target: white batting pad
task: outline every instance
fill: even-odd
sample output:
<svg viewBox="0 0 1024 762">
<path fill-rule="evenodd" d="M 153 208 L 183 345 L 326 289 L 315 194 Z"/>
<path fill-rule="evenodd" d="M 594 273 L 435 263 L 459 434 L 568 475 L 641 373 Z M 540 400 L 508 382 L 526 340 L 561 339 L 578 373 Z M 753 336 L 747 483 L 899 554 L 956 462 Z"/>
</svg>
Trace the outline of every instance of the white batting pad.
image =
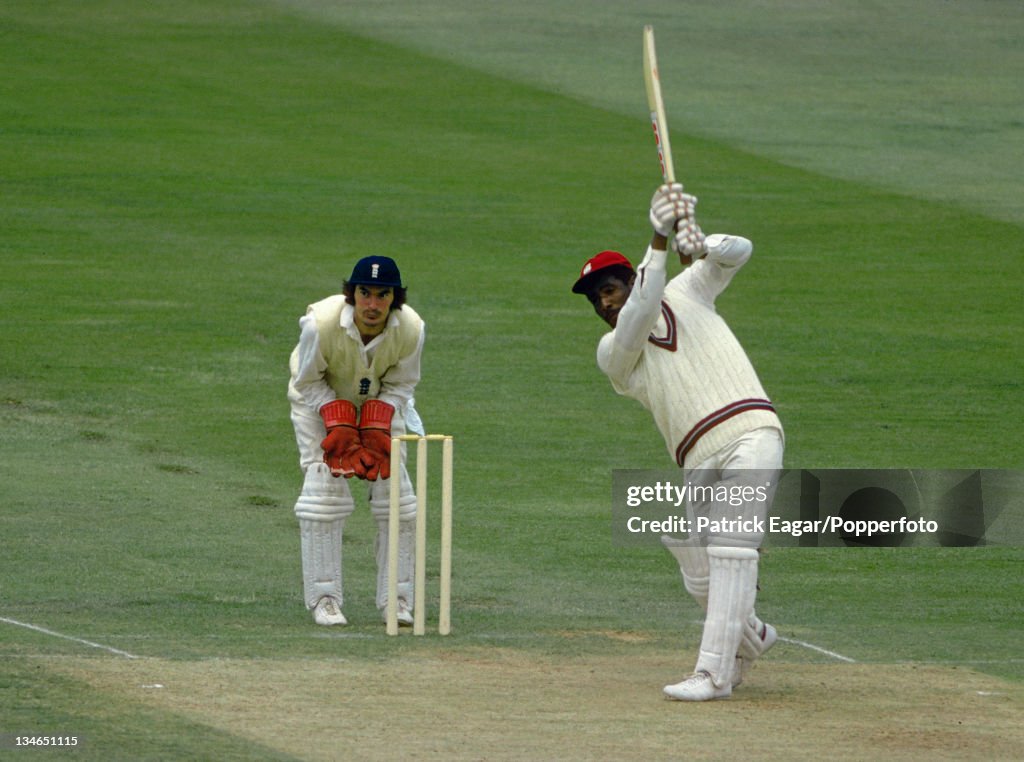
<svg viewBox="0 0 1024 762">
<path fill-rule="evenodd" d="M 354 511 L 354 504 L 347 482 L 344 478 L 333 477 L 325 463 L 320 462 L 312 465 L 306 470 L 302 491 L 294 507 L 294 512 L 298 518 L 314 521 L 331 521 L 347 517 Z"/>
<path fill-rule="evenodd" d="M 342 536 L 345 519 L 354 511 L 354 503 L 345 479 L 332 477 L 325 463 L 316 463 L 307 468 L 302 491 L 293 509 L 299 520 L 303 574 L 304 601 L 308 609 L 313 609 L 322 596 L 329 595 L 337 599 L 340 606 L 343 602 L 342 573 Z"/>
<path fill-rule="evenodd" d="M 709 672 L 717 687 L 731 686 L 736 655 L 742 641 L 744 628 L 753 610 L 756 594 L 758 555 L 755 549 L 711 546 L 707 548 L 710 569 L 708 607 L 696 670 Z"/>
<path fill-rule="evenodd" d="M 408 516 L 403 516 L 399 522 L 397 587 L 399 599 L 405 601 L 409 610 L 414 608 L 414 593 L 413 578 L 415 559 L 415 514 Z M 379 610 L 384 610 L 387 605 L 388 577 L 388 520 L 377 520 L 378 530 L 375 542 L 375 555 L 377 566 L 377 581 L 376 604 Z"/>
<path fill-rule="evenodd" d="M 340 519 L 333 521 L 313 521 L 306 519 L 300 519 L 300 529 L 304 590 L 304 601 L 308 609 L 313 609 L 318 601 L 325 595 L 334 597 L 340 606 L 343 602 L 342 571 L 342 536 L 344 520 Z"/>
<path fill-rule="evenodd" d="M 413 607 L 413 582 L 415 547 L 415 524 L 417 512 L 417 499 L 404 464 L 400 470 L 399 523 L 399 548 L 397 582 L 398 598 L 405 602 L 410 611 Z M 388 526 L 390 515 L 390 479 L 377 481 L 371 486 L 370 495 L 371 513 L 377 522 L 378 532 L 375 541 L 375 554 L 377 565 L 377 585 L 376 602 L 379 609 L 383 610 L 387 604 L 388 570 L 387 556 L 388 546 Z M 397 475 L 391 474 L 391 480 Z"/>
<path fill-rule="evenodd" d="M 685 588 L 698 603 L 703 610 L 707 611 L 710 567 L 706 548 L 700 545 L 699 538 L 695 536 L 684 539 L 679 539 L 666 535 L 661 535 L 661 542 L 677 560 L 682 575 Z"/>
</svg>

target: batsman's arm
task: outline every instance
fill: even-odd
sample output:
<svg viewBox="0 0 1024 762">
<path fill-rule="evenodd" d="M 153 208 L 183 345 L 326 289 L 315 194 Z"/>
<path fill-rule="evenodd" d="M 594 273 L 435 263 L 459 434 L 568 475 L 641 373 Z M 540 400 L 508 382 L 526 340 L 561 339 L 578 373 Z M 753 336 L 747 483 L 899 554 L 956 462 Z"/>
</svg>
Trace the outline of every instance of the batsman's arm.
<svg viewBox="0 0 1024 762">
<path fill-rule="evenodd" d="M 714 304 L 718 295 L 722 293 L 742 266 L 750 259 L 753 249 L 752 243 L 744 237 L 719 234 L 706 236 L 707 255 L 683 273 L 682 280 L 696 297 L 707 304 Z"/>
<path fill-rule="evenodd" d="M 624 387 L 637 363 L 649 337 L 661 314 L 661 300 L 664 293 L 666 281 L 666 239 L 656 232 L 644 258 L 637 268 L 635 281 L 629 296 L 617 317 L 615 329 L 604 337 L 598 346 L 598 365 L 609 377 L 615 385 Z"/>
<path fill-rule="evenodd" d="M 737 269 L 745 264 L 750 259 L 753 249 L 751 241 L 742 237 L 723 234 L 714 234 L 706 238 L 707 259 L 723 268 L 730 269 Z"/>
</svg>

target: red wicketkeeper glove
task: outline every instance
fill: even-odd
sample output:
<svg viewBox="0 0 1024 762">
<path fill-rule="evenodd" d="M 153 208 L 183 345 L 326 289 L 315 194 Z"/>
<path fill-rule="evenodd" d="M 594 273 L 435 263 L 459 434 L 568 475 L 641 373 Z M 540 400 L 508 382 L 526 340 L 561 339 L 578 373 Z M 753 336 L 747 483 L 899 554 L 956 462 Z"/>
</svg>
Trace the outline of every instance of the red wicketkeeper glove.
<svg viewBox="0 0 1024 762">
<path fill-rule="evenodd" d="M 325 424 L 327 435 L 321 442 L 321 447 L 324 453 L 324 461 L 329 467 L 333 476 L 337 477 L 342 476 L 349 478 L 362 472 L 365 479 L 365 472 L 359 459 L 359 452 L 361 448 L 359 431 L 356 424 L 356 409 L 354 404 L 347 400 L 334 400 L 321 407 L 319 412 Z"/>
<path fill-rule="evenodd" d="M 390 475 L 391 423 L 395 408 L 391 405 L 378 399 L 369 399 L 362 405 L 359 434 L 363 449 L 360 456 L 366 471 L 366 479 L 373 481 L 377 479 L 388 479 Z"/>
</svg>

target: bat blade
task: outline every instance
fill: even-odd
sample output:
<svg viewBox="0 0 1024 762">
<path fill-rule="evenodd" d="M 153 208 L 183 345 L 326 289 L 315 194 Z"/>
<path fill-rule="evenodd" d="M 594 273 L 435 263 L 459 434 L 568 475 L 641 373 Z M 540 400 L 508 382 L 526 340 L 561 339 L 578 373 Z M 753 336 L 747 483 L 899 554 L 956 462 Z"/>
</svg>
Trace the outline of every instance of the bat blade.
<svg viewBox="0 0 1024 762">
<path fill-rule="evenodd" d="M 675 171 L 671 149 L 667 119 L 661 90 L 660 77 L 657 61 L 653 26 L 645 25 L 643 33 L 643 53 L 644 73 L 648 104 L 663 178 L 666 183 L 675 182 Z"/>
</svg>

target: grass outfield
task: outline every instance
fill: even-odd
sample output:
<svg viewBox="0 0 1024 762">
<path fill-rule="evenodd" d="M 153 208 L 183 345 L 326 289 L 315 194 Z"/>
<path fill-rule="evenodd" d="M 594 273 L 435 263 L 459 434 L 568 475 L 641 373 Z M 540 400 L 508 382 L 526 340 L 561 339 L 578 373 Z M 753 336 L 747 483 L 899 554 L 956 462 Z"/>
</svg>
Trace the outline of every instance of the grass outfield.
<svg viewBox="0 0 1024 762">
<path fill-rule="evenodd" d="M 765 556 L 759 609 L 785 637 L 732 701 L 695 709 L 661 701 L 660 686 L 689 669 L 701 626 L 665 553 L 612 547 L 608 501 L 611 469 L 671 465 L 646 412 L 615 395 L 593 364 L 601 323 L 569 288 L 583 259 L 603 247 L 639 255 L 647 237 L 645 208 L 658 176 L 640 89 L 639 23 L 634 41 L 637 112 L 596 102 L 526 71 L 501 74 L 487 60 L 431 55 L 431 43 L 373 39 L 361 20 L 310 12 L 312 4 L 178 1 L 153 7 L 110 2 L 8 2 L 0 11 L 0 253 L 0 745 L 13 733 L 82 734 L 82 759 L 358 759 L 384 756 L 398 716 L 429 741 L 422 756 L 493 758 L 667 757 L 674 752 L 681 717 L 707 734 L 759 718 L 735 737 L 782 759 L 828 748 L 839 756 L 1010 758 L 1021 745 L 1024 663 L 1018 629 L 1023 614 L 1022 549 L 774 550 Z M 732 135 L 691 131 L 683 119 L 672 135 L 689 187 L 700 196 L 703 228 L 745 234 L 757 253 L 719 303 L 779 407 L 787 432 L 787 467 L 1021 468 L 1021 225 L 1010 214 L 979 215 L 977 203 L 896 191 L 884 178 L 810 171 Z M 340 632 L 315 628 L 303 608 L 294 500 L 301 483 L 285 398 L 286 364 L 305 305 L 336 290 L 356 258 L 376 251 L 397 257 L 429 334 L 417 404 L 429 428 L 457 436 L 454 636 L 387 639 L 372 604 L 373 524 L 364 508 L 345 527 L 346 614 L 353 625 Z M 523 21 L 524 49 L 551 47 L 539 8 L 535 28 Z M 307 739 L 326 726 L 345 752 Z M 606 9 L 611 29 L 634 20 Z M 957 84 L 972 93 L 984 71 Z M 809 145 L 836 139 L 825 127 Z"/>
<path fill-rule="evenodd" d="M 823 0 L 813 3 L 765 3 L 760 0 L 672 3 L 661 0 L 635 0 L 627 4 L 584 0 L 523 0 L 508 7 L 454 0 L 432 0 L 428 8 L 416 0 L 353 4 L 319 0 L 270 0 L 275 6 L 293 9 L 319 21 L 339 22 L 369 37 L 406 46 L 519 81 L 527 82 L 632 117 L 645 111 L 644 92 L 635 83 L 639 29 L 649 22 L 657 28 L 660 68 L 668 91 L 669 124 L 791 165 L 927 199 L 949 202 L 998 219 L 1024 224 L 1024 204 L 1018 191 L 1024 158 L 1009 147 L 1024 140 L 1019 81 L 1024 70 L 1024 12 L 1013 0 L 961 0 L 955 3 L 897 0 L 880 5 Z"/>
</svg>

